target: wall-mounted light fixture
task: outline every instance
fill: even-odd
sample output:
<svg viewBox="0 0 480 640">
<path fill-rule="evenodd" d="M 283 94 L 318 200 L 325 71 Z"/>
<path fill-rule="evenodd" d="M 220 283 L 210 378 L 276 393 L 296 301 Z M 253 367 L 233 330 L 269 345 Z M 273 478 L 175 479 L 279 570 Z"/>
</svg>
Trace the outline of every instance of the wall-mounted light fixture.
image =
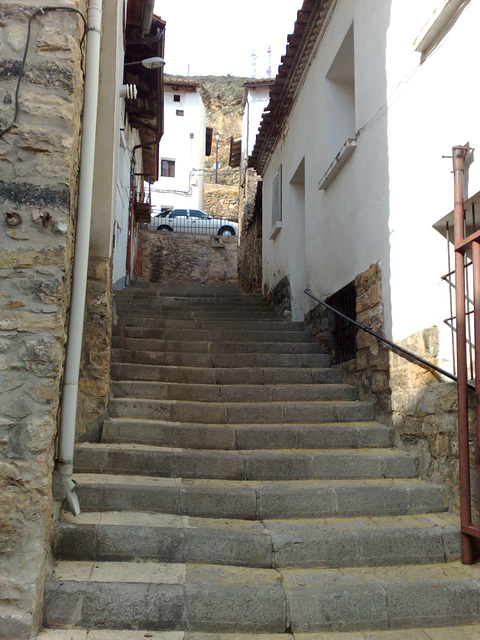
<svg viewBox="0 0 480 640">
<path fill-rule="evenodd" d="M 148 69 L 154 69 L 163 67 L 165 64 L 165 60 L 160 57 L 149 57 L 151 58 L 144 59 L 140 61 L 133 62 L 129 62 L 124 64 L 125 67 L 141 64 Z"/>
</svg>

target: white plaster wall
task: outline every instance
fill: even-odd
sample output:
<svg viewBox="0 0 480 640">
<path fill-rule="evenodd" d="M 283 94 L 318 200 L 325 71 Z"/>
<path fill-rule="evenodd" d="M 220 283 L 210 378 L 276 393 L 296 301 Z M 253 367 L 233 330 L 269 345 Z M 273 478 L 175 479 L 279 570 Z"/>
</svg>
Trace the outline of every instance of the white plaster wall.
<svg viewBox="0 0 480 640">
<path fill-rule="evenodd" d="M 258 87 L 254 88 L 247 88 L 246 102 L 242 122 L 242 158 L 246 163 L 246 160 L 252 153 L 263 113 L 264 110 L 269 103 L 270 87 Z"/>
<path fill-rule="evenodd" d="M 289 210 L 293 185 L 289 184 L 303 156 L 305 160 L 305 283 L 321 298 L 340 289 L 371 264 L 381 260 L 383 265 L 386 330 L 395 339 L 400 339 L 434 324 L 442 328 L 449 297 L 440 279 L 447 270 L 445 241 L 431 226 L 453 208 L 453 185 L 450 160 L 442 159 L 442 155 L 450 155 L 452 146 L 469 142 L 474 147 L 479 145 L 478 88 L 471 72 L 477 55 L 474 29 L 479 23 L 479 0 L 472 0 L 442 43 L 422 65 L 413 44 L 428 16 L 432 3 L 422 4 L 415 0 L 339 0 L 326 34 L 309 68 L 308 76 L 291 114 L 285 136 L 272 155 L 264 176 L 263 267 L 265 288 L 269 290 L 285 275 L 299 269 L 291 244 L 299 241 L 287 232 L 293 215 Z M 355 54 L 355 125 L 357 132 L 357 148 L 325 192 L 316 186 L 333 158 L 326 150 L 326 102 L 325 77 L 352 22 L 354 26 Z M 283 227 L 274 239 L 270 239 L 272 184 L 280 163 L 283 167 Z M 480 189 L 478 167 L 472 166 L 469 178 L 470 195 Z M 448 361 L 450 337 L 444 356 Z"/>
<path fill-rule="evenodd" d="M 99 97 L 96 132 L 95 159 L 95 172 L 93 190 L 92 213 L 90 241 L 90 257 L 110 258 L 112 254 L 112 239 L 114 227 L 114 218 L 120 129 L 124 110 L 124 103 L 119 96 L 124 70 L 124 54 L 123 25 L 125 8 L 123 2 L 105 3 L 103 10 L 103 26 L 101 47 Z M 112 61 L 117 62 L 112 69 Z M 106 29 L 105 25 L 113 25 Z"/>
<path fill-rule="evenodd" d="M 160 144 L 159 151 L 160 159 L 175 160 L 175 178 L 162 177 L 153 185 L 152 202 L 154 208 L 159 209 L 163 207 L 192 208 L 203 209 L 205 153 L 206 110 L 201 97 L 198 92 L 184 91 L 180 88 L 174 91 L 165 86 L 165 131 Z M 174 102 L 174 93 L 181 96 L 180 102 Z M 184 116 L 176 116 L 176 110 L 184 110 Z"/>
<path fill-rule="evenodd" d="M 113 270 L 112 281 L 115 289 L 123 289 L 126 285 L 125 275 L 126 277 L 129 215 L 130 195 L 130 169 L 133 147 L 141 142 L 137 129 L 131 129 L 127 122 L 124 129 L 120 134 L 118 160 L 115 206 L 115 219 L 113 245 Z M 137 152 L 137 161 L 141 162 L 141 153 Z"/>
<path fill-rule="evenodd" d="M 480 19 L 480 2 L 472 0 L 436 50 L 420 65 L 420 53 L 414 51 L 412 44 L 433 8 L 421 12 L 415 0 L 395 0 L 392 7 L 392 28 L 389 32 L 387 42 L 388 94 L 389 183 L 390 195 L 389 218 L 393 335 L 401 339 L 424 327 L 437 325 L 442 333 L 442 364 L 448 366 L 451 357 L 450 332 L 442 321 L 449 316 L 448 288 L 439 278 L 447 272 L 446 240 L 431 226 L 453 209 L 453 191 L 452 160 L 441 155 L 451 155 L 452 146 L 465 144 L 468 140 L 473 147 L 480 145 L 480 122 L 478 116 L 479 88 L 472 75 L 473 63 L 478 57 L 478 49 L 475 45 Z M 470 168 L 466 197 L 480 190 L 480 164 L 477 160 Z"/>
</svg>

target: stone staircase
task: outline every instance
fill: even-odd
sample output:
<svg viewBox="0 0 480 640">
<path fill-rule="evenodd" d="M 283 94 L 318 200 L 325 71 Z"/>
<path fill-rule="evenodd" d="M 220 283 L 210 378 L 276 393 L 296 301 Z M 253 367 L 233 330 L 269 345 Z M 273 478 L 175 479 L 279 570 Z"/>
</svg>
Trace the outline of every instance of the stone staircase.
<svg viewBox="0 0 480 640">
<path fill-rule="evenodd" d="M 56 566 L 45 592 L 44 638 L 91 640 L 152 638 L 161 640 L 334 639 L 436 640 L 480 638 L 480 575 L 477 567 L 461 566 L 458 518 L 446 512 L 444 488 L 418 479 L 416 457 L 393 447 L 393 430 L 374 421 L 371 404 L 355 401 L 355 390 L 341 382 L 339 373 L 310 341 L 301 324 L 280 320 L 258 296 L 246 295 L 234 287 L 163 287 L 159 285 L 134 285 L 116 296 L 117 323 L 114 329 L 112 375 L 113 396 L 100 443 L 77 445 L 75 467 L 82 513 L 75 518 L 65 513 L 59 525 L 55 544 Z"/>
</svg>

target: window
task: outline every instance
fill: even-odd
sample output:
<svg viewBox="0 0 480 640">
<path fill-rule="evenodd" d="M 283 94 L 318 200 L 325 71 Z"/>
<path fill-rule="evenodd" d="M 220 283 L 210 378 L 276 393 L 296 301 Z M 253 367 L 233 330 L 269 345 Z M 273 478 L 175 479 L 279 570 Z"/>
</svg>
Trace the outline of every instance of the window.
<svg viewBox="0 0 480 640">
<path fill-rule="evenodd" d="M 272 214 L 272 232 L 270 238 L 273 239 L 277 234 L 281 227 L 282 215 L 282 166 L 281 164 L 273 182 Z"/>
<path fill-rule="evenodd" d="M 354 50 L 354 30 L 352 25 L 348 31 L 334 59 L 326 76 L 326 138 L 327 162 L 331 162 L 349 139 L 355 139 L 356 135 L 355 118 L 355 80 L 354 73 L 355 69 Z"/>
<path fill-rule="evenodd" d="M 161 162 L 161 176 L 164 177 L 175 177 L 175 161 L 162 159 Z"/>
<path fill-rule="evenodd" d="M 174 102 L 179 102 L 181 101 L 181 97 L 180 94 L 174 94 L 173 99 Z"/>
<path fill-rule="evenodd" d="M 180 110 L 178 108 L 176 111 L 176 115 L 179 116 L 184 116 L 184 110 Z"/>
</svg>

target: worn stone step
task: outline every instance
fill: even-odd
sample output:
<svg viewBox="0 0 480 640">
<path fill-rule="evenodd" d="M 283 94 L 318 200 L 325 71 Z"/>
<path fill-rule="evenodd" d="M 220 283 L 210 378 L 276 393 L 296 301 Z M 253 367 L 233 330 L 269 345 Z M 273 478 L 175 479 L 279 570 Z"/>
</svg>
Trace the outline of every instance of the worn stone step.
<svg viewBox="0 0 480 640">
<path fill-rule="evenodd" d="M 243 299 L 230 299 L 214 300 L 207 298 L 188 299 L 188 306 L 185 299 L 179 298 L 168 298 L 160 297 L 154 298 L 137 297 L 133 298 L 115 298 L 115 307 L 117 311 L 121 309 L 123 310 L 132 309 L 136 312 L 140 310 L 184 310 L 187 306 L 190 311 L 216 311 L 220 314 L 225 310 L 237 310 L 240 312 L 247 310 L 274 313 L 274 310 L 263 300 L 252 301 L 247 298 Z"/>
<path fill-rule="evenodd" d="M 276 520 L 252 521 L 195 518 L 184 516 L 135 512 L 105 513 L 83 513 L 75 517 L 67 513 L 59 524 L 55 539 L 55 557 L 65 560 L 125 561 L 141 557 L 143 560 L 174 563 L 193 562 L 269 568 L 296 567 L 339 567 L 374 566 L 452 561 L 460 558 L 460 533 L 458 517 L 451 514 L 425 514 L 413 516 Z"/>
<path fill-rule="evenodd" d="M 288 402 L 352 400 L 356 399 L 357 393 L 355 386 L 340 384 L 312 384 L 308 385 L 296 384 L 292 385 L 280 384 L 275 385 L 235 384 L 224 385 L 138 381 L 131 381 L 113 382 L 110 389 L 116 398 L 128 397 L 133 398 L 179 400 L 209 402 L 270 402 L 283 401 Z"/>
<path fill-rule="evenodd" d="M 200 308 L 196 309 L 191 307 L 167 308 L 144 308 L 141 305 L 116 308 L 117 318 L 125 317 L 129 317 L 134 314 L 140 316 L 145 319 L 162 317 L 160 318 L 165 318 L 201 320 L 214 320 L 253 321 L 278 320 L 278 314 L 270 308 L 263 308 L 251 309 L 247 307 L 242 307 L 235 309 L 226 307 Z"/>
<path fill-rule="evenodd" d="M 392 449 L 324 450 L 294 450 L 290 449 L 276 450 L 206 450 L 184 449 L 135 444 L 86 443 L 75 446 L 75 470 L 81 473 L 103 473 L 143 475 L 159 477 L 245 480 L 342 479 L 375 478 L 413 478 L 418 474 L 418 460 L 415 456 L 406 452 Z"/>
<path fill-rule="evenodd" d="M 290 633 L 281 634 L 237 633 L 204 633 L 192 631 L 157 632 L 153 631 L 103 630 L 57 629 L 44 629 L 38 636 L 39 640 L 141 640 L 146 637 L 152 640 L 480 640 L 480 625 L 472 625 L 451 626 L 440 628 L 434 627 L 373 631 L 296 633 L 295 637 Z"/>
<path fill-rule="evenodd" d="M 219 319 L 194 319 L 147 317 L 135 315 L 122 316 L 117 319 L 116 324 L 122 326 L 156 328 L 171 328 L 186 329 L 219 330 L 234 331 L 238 330 L 263 331 L 268 331 L 272 332 L 279 331 L 304 331 L 303 323 L 299 322 L 292 322 L 280 319 L 246 320 L 241 320 L 237 318 L 227 319 L 223 318 Z"/>
<path fill-rule="evenodd" d="M 121 298 L 136 297 L 146 298 L 151 297 L 158 297 L 165 298 L 172 297 L 176 299 L 193 300 L 200 298 L 215 299 L 221 300 L 228 299 L 254 299 L 265 300 L 261 293 L 246 293 L 238 286 L 224 285 L 213 287 L 210 285 L 204 285 L 190 284 L 184 282 L 174 287 L 159 283 L 133 283 L 127 288 L 120 291 L 115 291 L 115 297 Z"/>
<path fill-rule="evenodd" d="M 112 341 L 112 346 L 117 349 L 140 351 L 156 351 L 169 352 L 225 354 L 242 353 L 280 353 L 285 354 L 294 353 L 298 354 L 319 353 L 319 345 L 312 342 L 289 342 L 285 341 L 273 342 L 260 342 L 234 341 L 204 340 L 200 341 L 188 340 L 167 340 L 136 338 L 114 337 Z"/>
<path fill-rule="evenodd" d="M 324 354 L 308 354 L 246 353 L 224 354 L 164 352 L 140 351 L 134 351 L 119 349 L 112 349 L 111 359 L 115 363 L 123 363 L 182 366 L 227 368 L 232 367 L 236 368 L 259 367 L 329 367 L 330 357 Z"/>
<path fill-rule="evenodd" d="M 214 632 L 291 632 L 378 630 L 397 628 L 478 623 L 480 578 L 478 568 L 457 563 L 342 569 L 263 569 L 196 564 L 164 564 L 158 563 L 67 561 L 57 563 L 52 578 L 46 585 L 44 623 L 48 626 L 135 628 L 159 630 L 185 629 Z"/>
<path fill-rule="evenodd" d="M 280 577 L 275 570 L 219 567 L 206 565 L 166 565 L 158 563 L 124 563 L 58 562 L 52 579 L 46 584 L 44 620 L 46 626 L 67 625 L 71 627 L 106 628 L 137 628 L 157 630 L 192 629 L 216 631 L 229 630 L 234 631 L 284 631 L 286 623 L 286 601 Z"/>
<path fill-rule="evenodd" d="M 214 449 L 277 449 L 281 448 L 306 449 L 332 449 L 374 447 L 393 447 L 393 428 L 372 421 L 356 422 L 342 422 L 327 424 L 259 424 L 255 425 L 241 424 L 224 425 L 216 424 L 180 423 L 142 419 L 120 418 L 109 418 L 104 423 L 102 433 L 102 442 L 149 444 L 159 446 L 169 446 L 185 448 Z"/>
<path fill-rule="evenodd" d="M 142 326 L 115 325 L 112 330 L 115 337 L 155 340 L 164 340 L 206 342 L 227 342 L 232 343 L 244 341 L 248 343 L 267 343 L 271 344 L 276 342 L 311 343 L 311 338 L 308 333 L 303 330 L 260 330 L 238 329 L 234 328 L 221 330 L 216 330 L 201 328 L 183 328 L 175 326 L 164 328 L 154 328 Z"/>
<path fill-rule="evenodd" d="M 212 518 L 231 518 L 247 520 L 262 520 L 266 518 L 304 518 L 403 515 L 446 511 L 446 494 L 443 486 L 414 479 L 372 479 L 364 480 L 248 481 L 204 480 L 99 474 L 75 474 L 80 502 L 83 511 L 102 511 L 137 510 Z"/>
<path fill-rule="evenodd" d="M 176 400 L 161 400 L 134 398 L 113 398 L 109 405 L 109 417 L 125 417 L 154 419 L 166 421 L 227 424 L 289 423 L 312 423 L 339 422 L 373 419 L 373 405 L 369 402 L 345 401 L 283 402 L 279 401 L 267 403 L 251 402 L 218 402 L 214 403 Z"/>
<path fill-rule="evenodd" d="M 114 380 L 137 380 L 171 382 L 199 384 L 255 384 L 259 385 L 268 384 L 336 384 L 341 382 L 341 372 L 335 369 L 327 368 L 290 367 L 286 368 L 278 367 L 232 368 L 223 368 L 165 365 L 154 365 L 111 363 L 111 375 Z"/>
</svg>

